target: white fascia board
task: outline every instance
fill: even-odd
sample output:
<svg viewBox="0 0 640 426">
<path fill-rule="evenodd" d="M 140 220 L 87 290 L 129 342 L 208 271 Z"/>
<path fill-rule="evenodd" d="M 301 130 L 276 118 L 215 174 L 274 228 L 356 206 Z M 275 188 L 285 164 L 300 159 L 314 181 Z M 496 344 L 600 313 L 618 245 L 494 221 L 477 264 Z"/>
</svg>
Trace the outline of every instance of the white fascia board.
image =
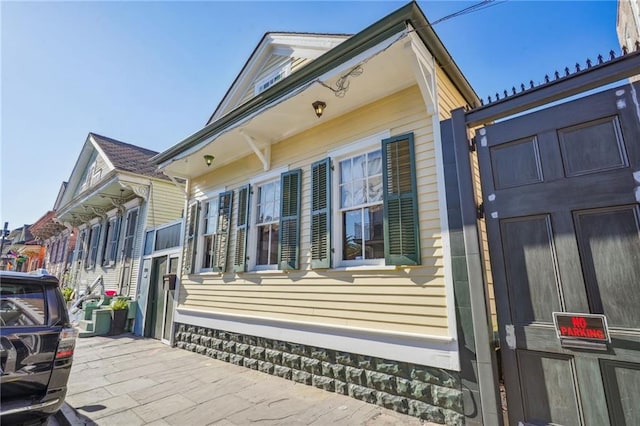
<svg viewBox="0 0 640 426">
<path fill-rule="evenodd" d="M 191 309 L 178 306 L 175 313 L 174 321 L 187 324 L 308 345 L 346 352 L 355 352 L 366 355 L 456 371 L 460 370 L 458 342 L 451 337 L 422 335 L 411 333 L 399 333 L 370 329 L 320 324 L 238 315 Z"/>
<path fill-rule="evenodd" d="M 408 31 L 405 30 L 392 36 L 348 61 L 347 61 L 317 78 L 303 85 L 298 87 L 287 94 L 275 100 L 241 120 L 209 137 L 198 144 L 186 150 L 172 158 L 158 165 L 158 169 L 164 169 L 172 163 L 189 156 L 199 151 L 216 139 L 222 135 L 236 128 L 241 127 L 255 117 L 285 101 L 303 92 L 314 84 L 325 84 L 324 82 L 344 73 L 344 72 L 353 68 L 357 65 L 384 51 L 399 41 L 406 37 Z"/>
<path fill-rule="evenodd" d="M 110 170 L 114 170 L 115 168 L 113 164 L 110 160 L 109 158 L 101 148 L 93 136 L 94 135 L 89 135 L 89 138 L 94 148 L 101 156 L 109 168 Z"/>
</svg>

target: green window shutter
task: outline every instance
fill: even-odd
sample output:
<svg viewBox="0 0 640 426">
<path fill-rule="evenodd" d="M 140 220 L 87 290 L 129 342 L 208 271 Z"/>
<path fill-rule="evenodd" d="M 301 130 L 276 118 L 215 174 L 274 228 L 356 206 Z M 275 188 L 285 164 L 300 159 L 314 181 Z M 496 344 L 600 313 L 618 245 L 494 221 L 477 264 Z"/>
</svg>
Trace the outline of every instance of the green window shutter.
<svg viewBox="0 0 640 426">
<path fill-rule="evenodd" d="M 219 195 L 218 210 L 218 223 L 215 241 L 215 253 L 214 270 L 221 272 L 226 272 L 226 268 L 228 251 L 228 245 L 232 207 L 233 191 L 227 191 Z"/>
<path fill-rule="evenodd" d="M 331 162 L 329 157 L 311 164 L 311 268 L 330 268 L 331 264 Z"/>
<path fill-rule="evenodd" d="M 236 244 L 234 256 L 233 271 L 236 272 L 244 272 L 246 269 L 246 262 L 247 258 L 246 254 L 247 238 L 249 221 L 250 191 L 250 186 L 246 185 L 238 190 L 238 208 L 236 230 Z"/>
<path fill-rule="evenodd" d="M 413 133 L 382 140 L 383 163 L 384 223 L 385 259 L 387 265 L 416 265 L 421 264 L 415 163 L 414 142 Z"/>
<path fill-rule="evenodd" d="M 201 204 L 199 201 L 190 206 L 188 220 L 186 248 L 184 258 L 184 270 L 187 274 L 191 274 L 195 272 L 196 248 L 198 226 Z"/>
<path fill-rule="evenodd" d="M 299 235 L 300 221 L 301 169 L 291 171 L 281 174 L 281 205 L 279 229 L 279 240 L 278 261 L 279 269 L 284 270 L 292 270 L 299 269 Z"/>
</svg>

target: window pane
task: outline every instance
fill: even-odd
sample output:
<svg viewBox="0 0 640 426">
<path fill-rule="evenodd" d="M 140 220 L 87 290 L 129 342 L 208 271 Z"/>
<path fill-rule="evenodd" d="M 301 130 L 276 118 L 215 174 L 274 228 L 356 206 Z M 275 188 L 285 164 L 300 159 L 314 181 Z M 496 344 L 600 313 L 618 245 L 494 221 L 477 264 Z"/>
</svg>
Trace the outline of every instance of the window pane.
<svg viewBox="0 0 640 426">
<path fill-rule="evenodd" d="M 383 190 L 382 177 L 378 176 L 369 178 L 368 182 L 367 195 L 369 203 L 378 202 L 383 202 Z"/>
<path fill-rule="evenodd" d="M 144 255 L 149 255 L 153 252 L 154 242 L 154 231 L 147 231 L 145 236 Z M 109 232 L 111 233 L 111 226 Z"/>
<path fill-rule="evenodd" d="M 352 202 L 354 206 L 364 204 L 366 203 L 366 193 L 365 180 L 361 179 L 353 181 L 353 197 Z"/>
<path fill-rule="evenodd" d="M 351 181 L 352 180 L 351 173 L 351 159 L 346 159 L 348 160 L 341 161 L 340 164 L 340 183 L 346 183 Z"/>
<path fill-rule="evenodd" d="M 176 247 L 180 245 L 180 235 L 181 225 L 179 223 L 160 229 L 156 230 L 156 235 L 155 250 L 162 250 L 171 248 Z"/>
<path fill-rule="evenodd" d="M 368 176 L 381 175 L 382 171 L 382 155 L 380 150 L 368 154 Z"/>
<path fill-rule="evenodd" d="M 267 225 L 258 227 L 258 237 L 257 258 L 256 265 L 275 265 L 277 262 L 278 238 L 278 224 Z"/>
<path fill-rule="evenodd" d="M 203 250 L 202 268 L 211 268 L 213 263 L 213 258 L 212 254 L 213 250 L 214 236 L 212 235 L 208 235 L 204 237 Z"/>
<path fill-rule="evenodd" d="M 384 246 L 383 223 L 383 206 L 379 205 L 364 209 L 365 224 L 364 249 L 366 259 L 377 259 L 384 258 Z"/>
<path fill-rule="evenodd" d="M 46 310 L 44 300 L 44 290 L 42 286 L 36 285 L 28 285 L 22 284 L 16 285 L 2 281 L 0 284 L 0 304 L 2 308 L 0 313 L 3 326 L 25 326 L 44 325 L 46 322 L 45 314 Z"/>
<path fill-rule="evenodd" d="M 343 217 L 343 260 L 357 260 L 362 258 L 362 210 L 359 209 L 350 211 L 344 212 Z"/>
<path fill-rule="evenodd" d="M 352 206 L 353 206 L 353 200 L 351 188 L 351 184 L 343 184 L 345 185 L 341 185 L 340 189 L 341 197 L 341 208 L 348 208 Z"/>
<path fill-rule="evenodd" d="M 365 177 L 365 168 L 366 164 L 365 159 L 367 158 L 363 155 L 353 158 L 352 171 L 351 179 L 354 180 L 361 179 Z"/>
</svg>

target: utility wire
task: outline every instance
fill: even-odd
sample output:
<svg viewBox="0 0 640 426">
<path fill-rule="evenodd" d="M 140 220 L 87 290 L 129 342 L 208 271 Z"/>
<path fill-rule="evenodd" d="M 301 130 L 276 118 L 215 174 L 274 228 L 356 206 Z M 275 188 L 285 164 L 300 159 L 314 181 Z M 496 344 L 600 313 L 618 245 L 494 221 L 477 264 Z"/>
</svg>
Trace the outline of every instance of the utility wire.
<svg viewBox="0 0 640 426">
<path fill-rule="evenodd" d="M 494 0 L 484 0 L 480 2 L 467 7 L 458 11 L 445 16 L 430 23 L 433 26 L 444 21 L 460 16 L 481 10 L 506 2 L 507 0 L 496 1 Z"/>
</svg>

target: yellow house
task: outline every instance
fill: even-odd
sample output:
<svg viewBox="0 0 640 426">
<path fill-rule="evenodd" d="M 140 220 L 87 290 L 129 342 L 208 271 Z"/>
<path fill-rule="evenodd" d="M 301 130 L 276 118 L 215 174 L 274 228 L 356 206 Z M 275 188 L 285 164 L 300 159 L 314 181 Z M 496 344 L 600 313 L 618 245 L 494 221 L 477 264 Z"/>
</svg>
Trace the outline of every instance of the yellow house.
<svg viewBox="0 0 640 426">
<path fill-rule="evenodd" d="M 183 260 L 178 288 L 174 343 L 179 347 L 353 397 L 438 423 L 461 424 L 471 419 L 481 422 L 477 389 L 464 395 L 461 358 L 465 349 L 460 340 L 453 281 L 455 268 L 449 231 L 447 197 L 458 197 L 458 193 L 447 193 L 439 123 L 454 109 L 479 100 L 416 4 L 410 3 L 355 35 L 266 33 L 204 128 L 152 159 L 166 175 L 188 180 Z"/>
</svg>

